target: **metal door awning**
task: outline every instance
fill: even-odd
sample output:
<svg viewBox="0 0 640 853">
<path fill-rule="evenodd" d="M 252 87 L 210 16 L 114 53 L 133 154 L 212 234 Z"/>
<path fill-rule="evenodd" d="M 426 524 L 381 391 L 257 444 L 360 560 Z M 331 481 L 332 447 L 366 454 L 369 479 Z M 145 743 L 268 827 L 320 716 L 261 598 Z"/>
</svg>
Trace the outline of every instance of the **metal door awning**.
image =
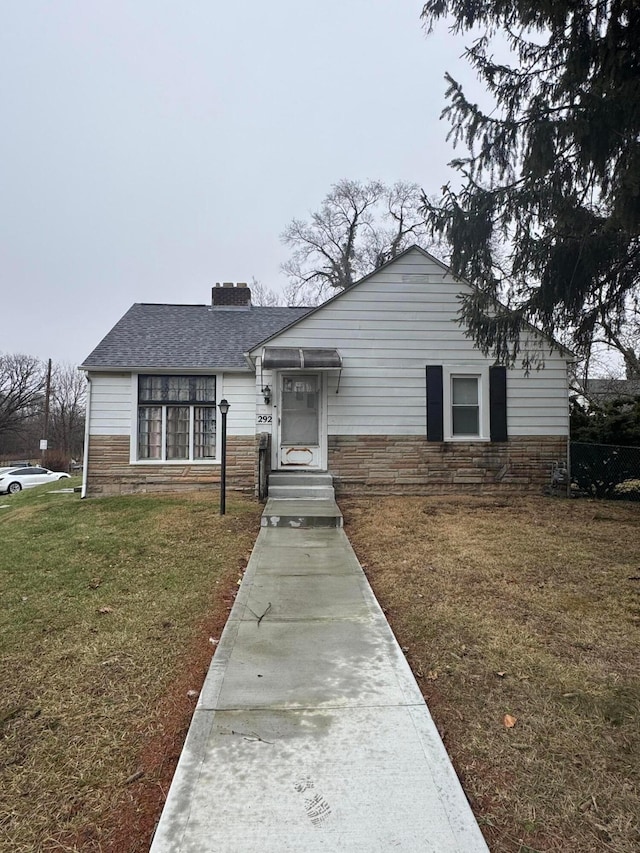
<svg viewBox="0 0 640 853">
<path fill-rule="evenodd" d="M 317 348 L 293 348 L 265 347 L 261 366 L 266 369 L 332 370 L 342 370 L 342 359 L 337 349 Z"/>
</svg>

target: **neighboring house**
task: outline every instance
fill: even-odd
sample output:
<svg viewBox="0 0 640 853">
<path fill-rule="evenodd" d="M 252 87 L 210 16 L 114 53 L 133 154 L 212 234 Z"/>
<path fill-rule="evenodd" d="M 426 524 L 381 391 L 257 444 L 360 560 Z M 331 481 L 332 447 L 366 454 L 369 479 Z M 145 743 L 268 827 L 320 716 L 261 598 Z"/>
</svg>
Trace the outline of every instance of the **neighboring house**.
<svg viewBox="0 0 640 853">
<path fill-rule="evenodd" d="M 586 385 L 586 396 L 589 401 L 599 406 L 620 399 L 627 399 L 631 402 L 640 395 L 640 379 L 588 379 Z"/>
<path fill-rule="evenodd" d="M 463 491 L 540 490 L 550 481 L 553 463 L 566 463 L 569 429 L 567 352 L 556 348 L 532 329 L 528 343 L 544 349 L 545 367 L 526 376 L 523 370 L 495 366 L 474 347 L 457 321 L 459 294 L 470 287 L 425 251 L 413 247 L 316 309 L 251 306 L 249 289 L 243 285 L 212 288 L 212 305 L 134 305 L 82 364 L 90 381 L 84 492 L 89 495 L 209 486 L 219 481 L 220 461 L 219 401 L 228 399 L 227 487 L 254 491 L 256 486 L 258 445 L 264 432 L 270 434 L 270 463 L 273 470 L 329 470 L 339 494 L 422 494 Z"/>
</svg>

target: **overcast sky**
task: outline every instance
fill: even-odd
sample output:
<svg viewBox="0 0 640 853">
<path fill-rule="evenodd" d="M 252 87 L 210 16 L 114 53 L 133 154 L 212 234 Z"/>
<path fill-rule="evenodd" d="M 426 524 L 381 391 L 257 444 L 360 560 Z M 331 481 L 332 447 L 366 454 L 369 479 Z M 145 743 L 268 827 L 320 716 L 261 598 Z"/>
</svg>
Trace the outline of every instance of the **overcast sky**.
<svg viewBox="0 0 640 853">
<path fill-rule="evenodd" d="M 0 266 L 3 320 L 0 350 L 79 364 L 133 302 L 206 303 L 216 281 L 250 281 L 252 277 L 277 290 L 286 282 L 279 268 L 288 255 L 278 236 L 290 220 L 317 209 L 331 185 L 342 178 L 416 181 L 431 195 L 452 176 L 446 165 L 454 152 L 445 140 L 449 125 L 438 118 L 444 104 L 445 69 L 468 84 L 471 76 L 461 55 L 464 42 L 453 40 L 444 27 L 427 37 L 418 18 L 423 3 L 412 0 L 280 0 L 225 3 L 212 0 L 21 0 L 4 4 L 0 38 Z"/>
</svg>

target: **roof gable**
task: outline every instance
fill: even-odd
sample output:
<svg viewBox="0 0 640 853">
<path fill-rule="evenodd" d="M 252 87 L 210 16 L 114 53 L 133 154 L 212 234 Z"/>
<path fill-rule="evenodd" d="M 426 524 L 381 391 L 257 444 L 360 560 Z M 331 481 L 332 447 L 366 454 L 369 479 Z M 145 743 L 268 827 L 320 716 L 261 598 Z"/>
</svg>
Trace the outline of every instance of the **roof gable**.
<svg viewBox="0 0 640 853">
<path fill-rule="evenodd" d="M 376 278 L 382 278 L 392 267 L 405 263 L 413 254 L 418 262 L 416 266 L 423 265 L 423 270 L 413 273 L 414 281 L 419 281 L 421 276 L 425 284 L 430 283 L 434 275 L 441 274 L 443 281 L 447 280 L 457 288 L 457 292 L 461 293 L 465 290 L 472 291 L 475 286 L 466 280 L 456 276 L 446 264 L 424 249 L 416 245 L 412 245 L 347 288 L 342 290 L 325 302 L 307 311 L 303 316 L 296 318 L 286 327 L 277 331 L 254 346 L 250 352 L 253 356 L 258 348 L 273 341 L 296 326 L 319 312 L 325 311 L 340 299 L 349 298 L 362 286 Z M 575 356 L 571 351 L 531 324 L 529 324 L 530 333 L 541 343 L 546 342 L 547 346 L 557 351 L 565 358 L 573 360 Z M 452 312 L 451 321 L 457 321 L 457 310 Z M 406 278 L 406 274 L 401 274 L 402 279 Z"/>
<path fill-rule="evenodd" d="M 352 293 L 355 289 L 395 263 L 405 256 L 414 251 L 421 253 L 426 258 L 441 267 L 444 272 L 450 273 L 450 270 L 443 263 L 420 247 L 414 245 L 404 250 L 395 257 L 386 262 L 371 272 L 352 284 L 349 288 L 338 291 L 335 295 L 319 305 L 309 308 L 303 316 L 310 316 L 324 309 L 346 295 Z M 302 317 L 294 319 L 288 326 L 275 332 L 265 339 L 258 342 L 252 349 L 256 349 L 261 346 L 271 341 L 281 333 L 286 331 L 295 326 Z"/>
</svg>

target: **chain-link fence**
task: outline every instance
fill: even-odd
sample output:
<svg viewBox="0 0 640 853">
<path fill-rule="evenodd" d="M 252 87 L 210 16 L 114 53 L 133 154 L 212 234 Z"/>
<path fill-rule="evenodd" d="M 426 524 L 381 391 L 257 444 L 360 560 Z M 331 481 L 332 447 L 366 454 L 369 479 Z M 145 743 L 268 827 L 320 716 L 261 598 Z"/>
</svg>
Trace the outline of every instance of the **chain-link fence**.
<svg viewBox="0 0 640 853">
<path fill-rule="evenodd" d="M 640 501 L 640 447 L 635 447 L 572 442 L 570 446 L 572 488 L 580 493 L 591 497 Z"/>
</svg>

